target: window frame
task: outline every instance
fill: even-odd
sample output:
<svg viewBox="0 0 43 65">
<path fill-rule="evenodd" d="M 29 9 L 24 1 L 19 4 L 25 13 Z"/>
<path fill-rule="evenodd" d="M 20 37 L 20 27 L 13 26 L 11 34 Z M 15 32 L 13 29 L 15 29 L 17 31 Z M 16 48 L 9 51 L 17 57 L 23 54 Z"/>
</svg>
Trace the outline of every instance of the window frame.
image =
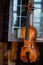
<svg viewBox="0 0 43 65">
<path fill-rule="evenodd" d="M 8 41 L 12 41 L 21 42 L 23 41 L 22 37 L 21 39 L 15 39 L 12 35 L 12 29 L 11 24 L 12 26 L 11 22 L 12 24 L 12 12 L 11 14 L 12 10 L 12 4 L 13 0 L 11 0 L 9 12 L 9 24 L 8 35 Z M 30 21 L 32 22 L 29 24 L 33 26 L 34 20 L 33 22 L 34 14 L 34 10 L 31 15 L 31 20 Z M 43 38 L 41 37 L 38 38 L 37 36 L 36 41 L 37 42 L 43 42 Z M 34 6 L 34 2 L 33 0 L 33 4 Z"/>
<path fill-rule="evenodd" d="M 13 8 L 12 5 L 13 7 L 13 0 L 11 0 L 10 3 L 9 15 L 9 25 L 8 29 L 9 27 L 8 32 L 8 41 L 14 41 L 19 42 L 23 42 L 23 39 L 21 38 L 14 38 L 14 36 L 12 34 L 12 17 L 13 13 L 12 15 L 13 10 L 12 12 Z"/>
</svg>

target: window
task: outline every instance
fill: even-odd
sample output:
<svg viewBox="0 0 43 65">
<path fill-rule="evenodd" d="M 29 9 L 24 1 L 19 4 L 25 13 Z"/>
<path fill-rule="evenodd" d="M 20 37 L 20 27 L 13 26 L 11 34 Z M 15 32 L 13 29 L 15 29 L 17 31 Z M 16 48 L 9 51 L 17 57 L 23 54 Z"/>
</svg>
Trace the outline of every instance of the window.
<svg viewBox="0 0 43 65">
<path fill-rule="evenodd" d="M 34 0 L 34 8 L 35 6 L 34 11 L 34 15 L 33 26 L 35 26 L 37 30 L 38 34 L 37 33 L 37 38 L 43 38 L 43 0 Z"/>
<path fill-rule="evenodd" d="M 26 18 L 27 18 L 27 6 L 28 6 L 28 0 L 11 0 L 11 2 L 10 2 L 10 11 L 9 11 L 9 32 L 8 32 L 8 40 L 12 41 L 17 38 L 18 39 L 18 38 L 22 38 L 22 36 L 21 36 L 21 29 L 22 29 L 22 27 L 26 25 Z M 43 40 L 43 0 L 34 0 L 34 11 L 33 11 L 33 15 L 30 17 L 31 20 L 30 20 L 31 22 L 29 23 L 35 27 L 36 27 L 37 31 L 38 34 L 37 34 L 37 39 L 40 40 L 42 39 Z M 32 19 L 34 19 L 32 20 Z M 34 21 L 32 22 L 32 21 Z M 40 38 L 42 38 L 40 39 Z"/>
<path fill-rule="evenodd" d="M 26 2 L 28 1 L 24 0 L 26 1 L 22 0 L 13 0 L 13 9 L 12 14 L 13 12 L 13 16 L 12 29 L 12 34 L 14 34 L 14 37 L 17 38 L 21 38 L 21 30 L 22 26 L 24 26 L 22 22 L 25 22 L 26 18 L 26 12 L 27 4 L 26 6 L 27 3 Z"/>
<path fill-rule="evenodd" d="M 9 17 L 11 17 L 11 18 L 9 18 L 10 19 L 9 28 L 10 31 L 9 32 L 10 32 L 8 36 L 8 41 L 9 39 L 12 40 L 12 39 L 22 38 L 22 36 L 21 36 L 21 30 L 23 26 L 25 26 L 26 25 L 26 17 L 27 17 L 27 6 L 28 6 L 28 0 L 11 0 L 11 4 L 10 4 L 10 12 L 9 12 L 10 14 L 9 14 Z M 13 12 L 11 13 L 11 12 Z M 10 35 L 10 36 L 9 36 Z M 10 37 L 10 38 L 9 38 Z"/>
</svg>

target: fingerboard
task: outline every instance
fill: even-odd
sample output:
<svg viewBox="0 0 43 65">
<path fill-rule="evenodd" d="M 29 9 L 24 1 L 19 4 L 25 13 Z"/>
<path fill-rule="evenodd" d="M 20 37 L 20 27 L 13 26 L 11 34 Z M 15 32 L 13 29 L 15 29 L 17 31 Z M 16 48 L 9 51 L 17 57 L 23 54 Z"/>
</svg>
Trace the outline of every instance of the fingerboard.
<svg viewBox="0 0 43 65">
<path fill-rule="evenodd" d="M 30 13 L 27 11 L 27 19 L 26 19 L 26 35 L 25 35 L 26 37 L 25 38 L 27 40 L 29 39 L 29 28 L 30 28 L 30 25 L 29 25 L 30 24 Z M 29 0 L 28 0 L 28 4 L 29 4 Z M 27 10 L 28 10 L 28 9 Z"/>
<path fill-rule="evenodd" d="M 30 22 L 30 14 L 27 13 L 27 17 L 26 24 L 26 33 L 25 37 L 26 35 L 25 39 L 28 40 L 29 38 L 29 32 L 30 24 L 29 26 Z"/>
</svg>

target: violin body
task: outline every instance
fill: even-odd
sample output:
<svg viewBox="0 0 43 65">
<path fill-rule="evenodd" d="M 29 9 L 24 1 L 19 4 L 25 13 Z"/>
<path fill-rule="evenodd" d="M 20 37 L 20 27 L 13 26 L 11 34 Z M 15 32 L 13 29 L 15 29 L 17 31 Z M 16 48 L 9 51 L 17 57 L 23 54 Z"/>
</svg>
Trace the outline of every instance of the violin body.
<svg viewBox="0 0 43 65">
<path fill-rule="evenodd" d="M 29 61 L 29 62 L 33 63 L 31 62 L 36 62 L 39 58 L 40 54 L 38 48 L 35 43 L 35 40 L 37 35 L 37 31 L 35 27 L 30 26 L 29 33 L 29 39 L 27 40 L 25 40 L 25 37 L 26 27 L 23 27 L 22 30 L 22 37 L 24 40 L 24 45 L 25 46 L 21 47 L 20 59 L 25 62 L 28 62 L 27 55 L 26 57 L 26 52 L 29 52 L 29 57 L 28 55 Z"/>
</svg>

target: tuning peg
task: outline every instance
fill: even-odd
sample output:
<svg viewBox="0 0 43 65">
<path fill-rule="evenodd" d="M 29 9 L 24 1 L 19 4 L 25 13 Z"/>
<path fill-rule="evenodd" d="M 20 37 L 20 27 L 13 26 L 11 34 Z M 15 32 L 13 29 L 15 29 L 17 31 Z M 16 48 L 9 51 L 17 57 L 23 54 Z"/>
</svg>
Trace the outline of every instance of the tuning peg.
<svg viewBox="0 0 43 65">
<path fill-rule="evenodd" d="M 32 7 L 32 12 L 34 9 L 34 7 Z"/>
</svg>

